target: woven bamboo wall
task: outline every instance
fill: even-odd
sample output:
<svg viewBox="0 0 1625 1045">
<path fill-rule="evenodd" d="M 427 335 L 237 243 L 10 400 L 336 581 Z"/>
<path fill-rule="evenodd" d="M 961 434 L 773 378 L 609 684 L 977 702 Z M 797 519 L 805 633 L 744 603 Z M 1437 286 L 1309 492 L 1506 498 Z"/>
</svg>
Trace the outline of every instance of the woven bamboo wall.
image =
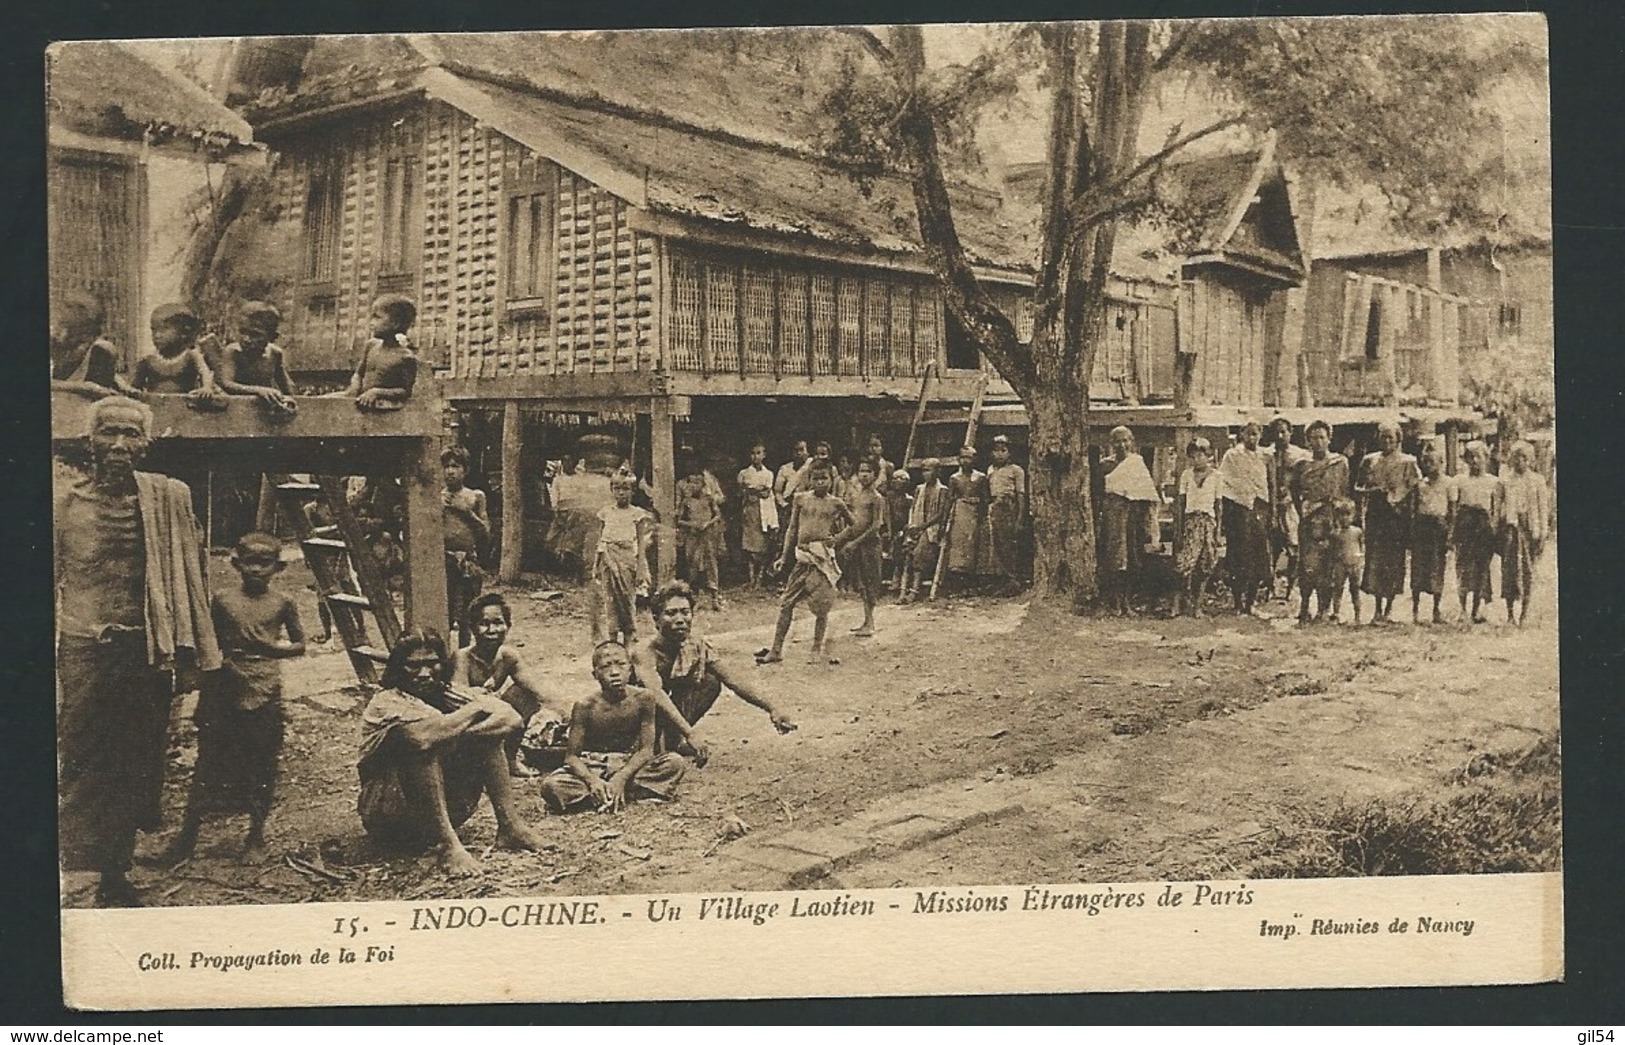
<svg viewBox="0 0 1625 1045">
<path fill-rule="evenodd" d="M 914 376 L 942 355 L 942 299 L 934 284 L 924 277 L 796 262 L 763 254 L 734 256 L 679 248 L 672 248 L 672 313 L 669 323 L 668 365 L 673 371 L 811 376 Z"/>
<path fill-rule="evenodd" d="M 343 184 L 343 207 L 332 279 L 298 279 L 285 300 L 284 338 L 299 370 L 348 368 L 368 334 L 366 324 L 371 297 L 388 290 L 412 294 L 420 306 L 414 340 L 430 365 L 449 368 L 453 377 L 595 373 L 653 369 L 659 360 L 655 334 L 657 243 L 632 231 L 624 202 L 448 106 L 435 103 L 369 116 L 285 144 L 278 172 L 281 219 L 302 227 L 312 178 L 330 166 Z M 547 253 L 550 289 L 521 308 L 507 300 L 509 189 L 516 184 L 539 186 L 551 203 Z M 412 272 L 380 273 L 377 262 L 384 218 L 382 184 L 391 154 L 405 151 L 416 165 L 414 208 L 422 242 L 412 245 Z"/>
</svg>

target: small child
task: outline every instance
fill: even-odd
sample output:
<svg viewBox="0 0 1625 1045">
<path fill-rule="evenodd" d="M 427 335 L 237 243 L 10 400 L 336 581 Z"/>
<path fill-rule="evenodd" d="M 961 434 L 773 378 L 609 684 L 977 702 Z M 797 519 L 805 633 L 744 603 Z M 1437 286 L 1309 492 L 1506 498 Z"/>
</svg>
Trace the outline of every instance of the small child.
<svg viewBox="0 0 1625 1045">
<path fill-rule="evenodd" d="M 242 854 L 244 863 L 257 864 L 265 860 L 264 828 L 271 806 L 285 726 L 280 660 L 305 654 L 305 636 L 293 598 L 270 589 L 270 580 L 283 569 L 278 539 L 268 534 L 253 531 L 237 541 L 231 562 L 242 578 L 239 590 L 216 592 L 211 602 L 213 620 L 224 658 L 223 667 L 205 675 L 195 716 L 198 753 L 182 829 L 164 855 L 167 862 L 179 863 L 192 855 L 204 815 L 247 813 L 251 819 Z"/>
<path fill-rule="evenodd" d="M 153 393 L 186 395 L 198 406 L 226 405 L 219 399 L 214 374 L 197 342 L 203 326 L 197 316 L 184 305 L 172 303 L 159 306 L 151 314 L 151 331 L 156 353 L 142 356 L 137 362 L 132 379 L 133 386 L 139 390 Z"/>
<path fill-rule="evenodd" d="M 365 347 L 349 386 L 337 395 L 355 399 L 358 409 L 378 411 L 398 410 L 413 392 L 419 360 L 407 336 L 416 319 L 416 304 L 406 295 L 388 294 L 379 297 L 373 302 L 370 319 L 372 339 Z"/>
<path fill-rule="evenodd" d="M 853 525 L 836 540 L 834 545 L 837 555 L 844 557 L 855 588 L 862 600 L 864 612 L 862 623 L 853 630 L 855 637 L 871 637 L 875 634 L 874 613 L 881 589 L 882 573 L 882 530 L 885 524 L 886 508 L 884 499 L 875 491 L 876 467 L 867 458 L 857 463 L 852 487 L 845 499 L 854 519 Z"/>
<path fill-rule="evenodd" d="M 593 674 L 600 691 L 576 703 L 571 713 L 564 766 L 543 778 L 541 789 L 544 800 L 554 812 L 563 813 L 589 807 L 612 812 L 622 809 L 629 799 L 646 798 L 670 800 L 688 768 L 688 761 L 673 752 L 656 754 L 656 729 L 659 705 L 655 693 L 630 683 L 631 667 L 627 649 L 618 642 L 600 643 L 593 651 Z"/>
<path fill-rule="evenodd" d="M 616 503 L 598 510 L 597 517 L 601 524 L 592 571 L 592 637 L 595 645 L 609 638 L 616 638 L 629 647 L 636 641 L 638 601 L 647 599 L 650 585 L 647 552 L 652 532 L 652 516 L 645 510 L 631 504 L 636 481 L 630 472 L 622 471 L 611 477 L 610 488 Z"/>
<path fill-rule="evenodd" d="M 697 590 L 706 592 L 711 610 L 720 609 L 719 582 L 715 534 L 723 524 L 715 496 L 707 488 L 704 475 L 699 469 L 678 483 L 677 526 L 686 580 Z"/>
<path fill-rule="evenodd" d="M 1333 583 L 1329 591 L 1319 594 L 1317 620 L 1324 614 L 1328 595 L 1330 600 L 1330 621 L 1335 623 L 1339 622 L 1343 588 L 1348 588 L 1356 626 L 1362 623 L 1361 585 L 1364 569 L 1364 534 L 1355 521 L 1355 509 L 1352 501 L 1340 500 L 1334 507 L 1332 518 L 1334 527 L 1332 552 L 1335 557 L 1332 570 Z"/>
<path fill-rule="evenodd" d="M 1188 600 L 1191 616 L 1204 617 L 1202 605 L 1208 579 L 1218 563 L 1218 532 L 1216 508 L 1220 482 L 1214 469 L 1211 443 L 1205 437 L 1196 437 L 1186 447 L 1187 467 L 1180 475 L 1177 486 L 1175 518 L 1180 521 L 1175 561 L 1176 568 L 1185 584 L 1184 598 Z M 1180 596 L 1176 594 L 1174 609 L 1176 617 L 1181 613 Z"/>
<path fill-rule="evenodd" d="M 546 707 L 540 684 L 527 670 L 517 649 L 505 643 L 512 626 L 512 609 L 501 594 L 492 592 L 475 599 L 466 612 L 466 626 L 473 636 L 472 643 L 454 652 L 451 658 L 450 685 L 470 691 L 481 689 L 497 696 L 515 710 L 525 724 L 525 730 L 513 735 L 506 746 L 510 775 L 522 777 L 537 775 L 520 761 L 521 750 L 528 748 L 544 749 L 554 745 L 563 725 L 562 717 Z"/>
<path fill-rule="evenodd" d="M 787 561 L 795 564 L 781 596 L 781 605 L 772 646 L 757 652 L 758 664 L 782 662 L 782 651 L 798 604 L 805 600 L 816 618 L 812 657 L 830 656 L 826 641 L 828 614 L 835 603 L 835 586 L 840 576 L 833 545 L 836 535 L 853 523 L 852 514 L 844 502 L 830 494 L 834 471 L 826 458 L 816 458 L 807 466 L 805 490 L 797 493 L 792 500 L 791 517 L 787 525 L 784 551 L 774 565 L 775 574 L 783 571 Z"/>
<path fill-rule="evenodd" d="M 274 412 L 291 415 L 297 411 L 283 350 L 273 342 L 279 332 L 280 312 L 265 302 L 251 301 L 242 305 L 238 341 L 225 347 L 221 355 L 217 383 L 224 392 L 233 395 L 253 395 Z"/>
</svg>

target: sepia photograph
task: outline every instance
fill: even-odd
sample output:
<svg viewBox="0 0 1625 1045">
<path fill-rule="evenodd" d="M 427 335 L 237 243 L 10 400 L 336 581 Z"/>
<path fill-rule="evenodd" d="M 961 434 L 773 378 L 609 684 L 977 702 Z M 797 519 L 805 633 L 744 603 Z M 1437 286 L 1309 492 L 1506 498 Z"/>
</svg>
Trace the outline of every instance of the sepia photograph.
<svg viewBox="0 0 1625 1045">
<path fill-rule="evenodd" d="M 1220 941 L 1168 936 L 1193 987 L 1530 981 L 1563 974 L 1550 127 L 1546 25 L 1538 14 L 1319 18 L 65 41 L 47 51 L 47 179 L 60 857 L 67 993 L 99 1008 L 195 1003 L 183 975 L 264 1004 L 312 1004 L 262 983 L 348 947 L 357 975 L 464 959 L 462 930 L 545 928 L 554 947 L 588 924 L 653 934 L 772 923 L 730 954 L 797 946 L 792 919 L 858 936 L 1001 918 L 1025 934 L 1131 936 L 1134 919 L 1211 916 L 1284 964 L 1236 981 Z M 727 996 L 748 978 L 694 986 L 679 970 L 601 996 Z M 515 1000 L 599 997 L 537 973 Z M 1081 977 L 1018 989 L 1117 989 L 1166 981 Z M 1393 966 L 1342 959 L 1371 934 Z M 416 1000 L 501 1000 L 447 984 Z M 166 925 L 207 943 L 147 944 Z"/>
</svg>

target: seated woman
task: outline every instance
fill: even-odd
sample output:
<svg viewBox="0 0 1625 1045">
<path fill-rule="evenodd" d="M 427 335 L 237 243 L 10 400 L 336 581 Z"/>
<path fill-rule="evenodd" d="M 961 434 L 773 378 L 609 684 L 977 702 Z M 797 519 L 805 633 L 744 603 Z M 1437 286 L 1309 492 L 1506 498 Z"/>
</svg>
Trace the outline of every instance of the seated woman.
<svg viewBox="0 0 1625 1045">
<path fill-rule="evenodd" d="M 506 749 L 510 738 L 524 728 L 520 716 L 505 702 L 489 694 L 469 695 L 445 683 L 449 663 L 443 638 L 435 631 L 414 629 L 403 634 L 392 650 L 381 680 L 384 687 L 372 696 L 364 710 L 358 770 L 361 788 L 357 808 L 368 836 L 387 847 L 435 846 L 441 866 L 452 877 L 478 874 L 479 864 L 464 847 L 455 830 L 470 818 L 482 795 L 489 796 L 497 822 L 497 844 L 511 848 L 536 851 L 542 844 L 539 834 L 519 815 L 513 800 Z"/>
</svg>

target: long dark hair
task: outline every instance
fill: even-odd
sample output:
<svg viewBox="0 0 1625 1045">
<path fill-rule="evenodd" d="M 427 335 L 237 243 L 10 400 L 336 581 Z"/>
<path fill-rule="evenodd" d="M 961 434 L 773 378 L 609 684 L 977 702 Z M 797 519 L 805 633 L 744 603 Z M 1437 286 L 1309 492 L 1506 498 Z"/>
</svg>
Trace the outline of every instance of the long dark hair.
<svg viewBox="0 0 1625 1045">
<path fill-rule="evenodd" d="M 416 652 L 427 649 L 436 654 L 441 664 L 440 675 L 436 680 L 444 683 L 449 672 L 450 662 L 446 643 L 440 632 L 432 628 L 412 628 L 402 633 L 390 653 L 382 674 L 381 685 L 385 688 L 402 690 L 411 680 L 406 668 L 407 660 Z"/>
</svg>

